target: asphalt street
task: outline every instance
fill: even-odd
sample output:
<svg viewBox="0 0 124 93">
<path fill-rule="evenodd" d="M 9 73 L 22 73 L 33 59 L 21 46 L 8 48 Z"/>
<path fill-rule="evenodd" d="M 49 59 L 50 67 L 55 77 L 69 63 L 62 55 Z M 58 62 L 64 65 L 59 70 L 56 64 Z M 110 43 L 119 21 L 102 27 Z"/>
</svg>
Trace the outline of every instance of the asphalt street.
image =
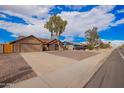
<svg viewBox="0 0 124 93">
<path fill-rule="evenodd" d="M 104 63 L 99 69 L 93 76 L 85 86 L 85 88 L 124 88 L 124 49 L 115 49 L 107 59 Z"/>
</svg>

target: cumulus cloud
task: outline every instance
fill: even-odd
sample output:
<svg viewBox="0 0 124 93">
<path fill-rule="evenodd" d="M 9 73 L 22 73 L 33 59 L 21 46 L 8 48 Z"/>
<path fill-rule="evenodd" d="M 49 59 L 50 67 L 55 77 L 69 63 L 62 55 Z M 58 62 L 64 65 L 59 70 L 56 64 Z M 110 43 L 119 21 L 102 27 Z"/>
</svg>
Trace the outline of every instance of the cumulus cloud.
<svg viewBox="0 0 124 93">
<path fill-rule="evenodd" d="M 64 7 L 69 8 L 75 10 L 79 10 L 83 7 L 85 7 L 85 5 L 67 5 Z"/>
<path fill-rule="evenodd" d="M 122 24 L 124 24 L 124 18 L 123 18 L 119 20 L 114 23 L 111 24 L 111 26 L 116 26 Z"/>
<path fill-rule="evenodd" d="M 6 15 L 0 13 L 0 18 L 6 18 Z"/>
<path fill-rule="evenodd" d="M 114 6 L 98 6 L 89 11 L 85 12 L 63 12 L 60 14 L 59 15 L 64 19 L 68 21 L 68 24 L 66 29 L 64 33 L 62 34 L 65 35 L 73 35 L 71 36 L 77 35 L 82 37 L 84 36 L 84 32 L 89 29 L 90 29 L 95 26 L 98 27 L 99 32 L 100 31 L 109 27 L 111 23 L 115 18 L 114 14 L 110 13 L 109 12 L 114 9 Z"/>
<path fill-rule="evenodd" d="M 111 44 L 113 47 L 117 47 L 122 45 L 123 43 L 124 45 L 124 40 L 108 40 L 102 39 L 102 41 L 106 43 L 111 42 Z"/>
<path fill-rule="evenodd" d="M 115 40 L 111 41 L 112 45 L 115 46 L 122 46 L 120 45 L 124 44 L 124 40 Z"/>
<path fill-rule="evenodd" d="M 23 8 L 21 8 L 21 9 L 19 8 L 20 10 L 19 14 L 17 10 L 14 11 L 14 10 L 17 6 L 12 6 L 12 8 L 9 9 L 5 8 L 5 6 L 4 7 L 2 7 L 3 9 L 7 9 L 7 10 L 0 10 L 0 11 L 8 14 L 13 16 L 16 16 L 21 18 L 24 19 L 26 21 L 26 23 L 28 23 L 28 25 L 22 24 L 21 23 L 13 23 L 14 22 L 0 21 L 1 24 L 0 24 L 0 28 L 5 29 L 8 31 L 13 33 L 12 37 L 16 36 L 17 37 L 18 35 L 24 35 L 24 36 L 28 36 L 28 35 L 34 35 L 38 37 L 47 37 L 47 38 L 50 38 L 50 34 L 48 30 L 44 28 L 44 25 L 46 21 L 49 18 L 49 15 L 46 13 L 47 14 L 47 18 L 44 19 L 36 19 L 36 18 L 32 18 L 33 15 L 34 14 L 30 13 L 31 12 L 33 11 L 31 10 L 29 8 L 27 9 L 26 6 L 24 6 L 26 9 L 24 10 L 25 12 L 21 12 L 23 10 Z M 36 13 L 37 14 L 37 16 L 39 15 L 40 16 L 38 13 Z M 41 16 L 45 16 L 41 14 Z M 24 13 L 28 12 L 27 14 Z M 23 7 L 23 6 L 20 6 L 20 7 Z M 34 9 L 34 10 L 37 10 L 37 9 Z M 30 10 L 30 12 L 27 11 Z M 35 12 L 33 12 L 35 14 Z M 30 13 L 29 15 L 28 13 Z M 45 10 L 48 11 L 48 10 Z M 27 6 L 28 7 L 28 6 Z M 30 6 L 31 7 L 31 6 Z M 47 6 L 46 6 L 47 7 Z M 49 7 L 50 7 L 50 6 Z M 14 7 L 15 7 L 15 8 Z M 44 9 L 44 8 L 43 8 Z M 22 10 L 21 9 L 22 9 Z M 41 9 L 42 10 L 42 9 Z M 16 12 L 17 11 L 17 12 Z"/>
<path fill-rule="evenodd" d="M 11 37 L 18 37 L 18 35 L 16 34 L 12 34 Z"/>
<path fill-rule="evenodd" d="M 73 36 L 68 36 L 66 37 L 65 35 L 65 39 L 61 41 L 73 42 L 74 39 Z"/>
<path fill-rule="evenodd" d="M 46 30 L 43 26 L 44 25 L 42 21 L 40 24 L 30 25 L 32 24 L 27 25 L 19 24 L 20 23 L 16 24 L 18 23 L 13 23 L 4 21 L 0 21 L 0 28 L 6 29 L 8 31 L 14 34 L 15 35 L 25 35 L 23 36 L 33 35 L 39 37 L 48 37 L 49 38 L 50 37 L 50 33 L 47 31 Z"/>
<path fill-rule="evenodd" d="M 48 6 L 44 5 L 46 6 L 42 5 L 43 6 L 37 5 L 39 6 L 33 5 L 11 5 L 13 6 L 9 5 L 3 5 L 5 6 L 0 6 L 0 10 L 5 10 L 6 12 L 6 10 L 11 12 L 16 13 L 30 17 L 35 16 L 40 17 L 38 18 L 45 17 L 47 16 L 49 11 L 53 6 Z"/>
<path fill-rule="evenodd" d="M 124 9 L 120 9 L 122 10 L 117 10 L 117 13 L 124 13 Z"/>
</svg>

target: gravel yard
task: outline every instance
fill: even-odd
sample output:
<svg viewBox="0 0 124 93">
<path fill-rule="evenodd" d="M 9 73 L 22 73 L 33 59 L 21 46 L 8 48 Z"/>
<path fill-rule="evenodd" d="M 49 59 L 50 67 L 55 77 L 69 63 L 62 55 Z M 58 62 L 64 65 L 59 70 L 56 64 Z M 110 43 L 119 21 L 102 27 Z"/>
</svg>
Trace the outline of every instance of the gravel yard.
<svg viewBox="0 0 124 93">
<path fill-rule="evenodd" d="M 99 54 L 95 52 L 91 52 L 80 50 L 69 50 L 67 51 L 47 51 L 46 53 L 52 54 L 65 57 L 71 58 L 79 61 L 94 55 Z"/>
<path fill-rule="evenodd" d="M 14 83 L 27 79 L 31 78 L 37 75 L 35 73 L 32 69 L 25 61 L 21 56 L 21 55 L 17 53 L 12 53 L 14 54 L 0 54 L 0 83 Z M 2 87 L 1 85 L 0 87 Z"/>
</svg>

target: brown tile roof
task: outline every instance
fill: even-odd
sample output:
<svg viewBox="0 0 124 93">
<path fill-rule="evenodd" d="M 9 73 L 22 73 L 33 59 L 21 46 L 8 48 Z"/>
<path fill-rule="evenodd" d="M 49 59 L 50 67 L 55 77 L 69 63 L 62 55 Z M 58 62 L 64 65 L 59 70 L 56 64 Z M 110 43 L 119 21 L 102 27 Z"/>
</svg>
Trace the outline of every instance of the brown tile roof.
<svg viewBox="0 0 124 93">
<path fill-rule="evenodd" d="M 18 41 L 22 40 L 29 37 L 33 37 L 37 39 L 43 43 L 46 44 L 51 41 L 50 39 L 42 38 L 38 38 L 32 35 L 26 37 L 24 36 L 20 36 L 17 38 L 18 39 L 9 43 L 14 43 Z"/>
<path fill-rule="evenodd" d="M 51 41 L 50 39 L 42 38 L 38 38 L 40 40 L 45 43 L 47 43 Z M 27 37 L 23 36 L 20 36 L 19 35 L 18 40 L 25 38 Z M 36 38 L 37 37 L 33 36 L 34 37 Z"/>
<path fill-rule="evenodd" d="M 10 44 L 14 43 L 21 40 L 31 37 L 33 37 L 40 41 L 40 42 L 45 43 L 43 42 L 39 39 L 32 35 L 26 37 L 24 36 L 19 36 L 17 40 L 10 42 Z"/>
<path fill-rule="evenodd" d="M 50 44 L 56 44 L 60 41 L 56 39 L 52 40 L 51 40 L 47 43 Z"/>
<path fill-rule="evenodd" d="M 47 43 L 51 41 L 50 39 L 42 38 L 37 38 L 46 44 Z"/>
</svg>

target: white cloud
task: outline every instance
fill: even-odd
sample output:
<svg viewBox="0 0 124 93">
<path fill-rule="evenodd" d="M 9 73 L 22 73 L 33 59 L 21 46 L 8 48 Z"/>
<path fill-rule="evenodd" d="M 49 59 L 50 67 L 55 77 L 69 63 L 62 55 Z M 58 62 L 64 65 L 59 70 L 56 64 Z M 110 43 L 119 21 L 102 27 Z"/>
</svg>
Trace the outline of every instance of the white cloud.
<svg viewBox="0 0 124 93">
<path fill-rule="evenodd" d="M 32 6 L 18 6 L 20 7 L 16 6 L 0 6 L 0 8 L 2 8 L 2 10 L 0 10 L 2 12 L 6 13 L 10 15 L 15 16 L 22 18 L 28 23 L 29 23 L 29 25 L 25 25 L 20 23 L 15 23 L 4 21 L 0 21 L 1 22 L 0 27 L 1 28 L 6 29 L 8 31 L 13 33 L 12 37 L 13 35 L 14 37 L 16 33 L 16 36 L 19 35 L 34 35 L 39 37 L 43 37 L 50 38 L 50 34 L 47 29 L 44 28 L 44 25 L 47 19 L 49 18 L 48 11 L 51 6 L 50 5 L 48 9 L 48 6 L 37 6 L 33 6 L 33 9 Z M 33 18 L 32 19 L 33 14 L 37 15 L 39 17 L 39 19 Z M 47 17 L 43 20 L 42 18 L 41 20 L 40 17 Z M 43 11 L 39 13 L 38 11 Z M 40 7 L 40 9 L 38 8 Z M 17 11 L 16 9 L 17 7 Z"/>
<path fill-rule="evenodd" d="M 18 37 L 18 35 L 16 34 L 12 34 L 11 37 Z"/>
<path fill-rule="evenodd" d="M 123 43 L 124 45 L 124 40 L 108 40 L 102 39 L 102 41 L 108 43 L 106 42 L 111 42 L 111 44 L 113 47 L 117 47 L 122 45 Z"/>
<path fill-rule="evenodd" d="M 111 24 L 111 26 L 116 26 L 122 24 L 124 24 L 124 18 L 123 18 L 119 20 L 114 23 Z"/>
<path fill-rule="evenodd" d="M 118 10 L 117 13 L 124 13 L 124 9 L 120 9 L 122 10 Z"/>
<path fill-rule="evenodd" d="M 107 12 L 110 12 L 112 9 L 113 11 L 114 6 L 98 6 L 96 7 L 91 10 L 87 12 L 63 12 L 60 14 L 59 15 L 64 19 L 68 21 L 68 24 L 66 29 L 64 34 L 63 32 L 63 35 L 73 35 L 71 36 L 77 35 L 82 36 L 80 37 L 84 36 L 84 32 L 89 29 L 90 29 L 94 26 L 98 27 L 99 31 L 105 29 L 109 27 L 111 23 L 115 18 L 114 14 L 110 13 Z"/>
<path fill-rule="evenodd" d="M 43 27 L 44 24 L 41 22 L 41 24 L 29 25 L 31 24 L 27 25 L 19 24 L 20 23 L 16 24 L 18 23 L 13 23 L 2 21 L 0 21 L 0 28 L 6 29 L 7 31 L 12 32 L 15 36 L 15 34 L 18 35 L 22 35 L 26 36 L 30 35 L 34 35 L 38 37 L 46 37 L 50 38 L 50 33 L 44 28 Z"/>
<path fill-rule="evenodd" d="M 79 10 L 83 7 L 85 7 L 85 5 L 67 5 L 64 7 L 69 8 L 75 10 Z"/>
<path fill-rule="evenodd" d="M 36 16 L 40 18 L 42 17 L 46 17 L 47 16 L 49 11 L 52 7 L 53 6 L 48 6 L 44 5 L 46 6 L 42 5 L 43 6 L 37 5 L 38 6 L 34 5 L 11 5 L 13 6 L 9 5 L 2 5 L 4 6 L 0 6 L 0 10 L 9 11 L 13 13 L 15 13 L 27 16 L 29 17 Z"/>
<path fill-rule="evenodd" d="M 0 13 L 0 18 L 6 18 L 6 15 Z"/>
<path fill-rule="evenodd" d="M 73 40 L 74 40 L 72 36 L 67 36 L 67 38 L 66 36 L 64 40 L 61 41 L 73 42 Z"/>
</svg>

